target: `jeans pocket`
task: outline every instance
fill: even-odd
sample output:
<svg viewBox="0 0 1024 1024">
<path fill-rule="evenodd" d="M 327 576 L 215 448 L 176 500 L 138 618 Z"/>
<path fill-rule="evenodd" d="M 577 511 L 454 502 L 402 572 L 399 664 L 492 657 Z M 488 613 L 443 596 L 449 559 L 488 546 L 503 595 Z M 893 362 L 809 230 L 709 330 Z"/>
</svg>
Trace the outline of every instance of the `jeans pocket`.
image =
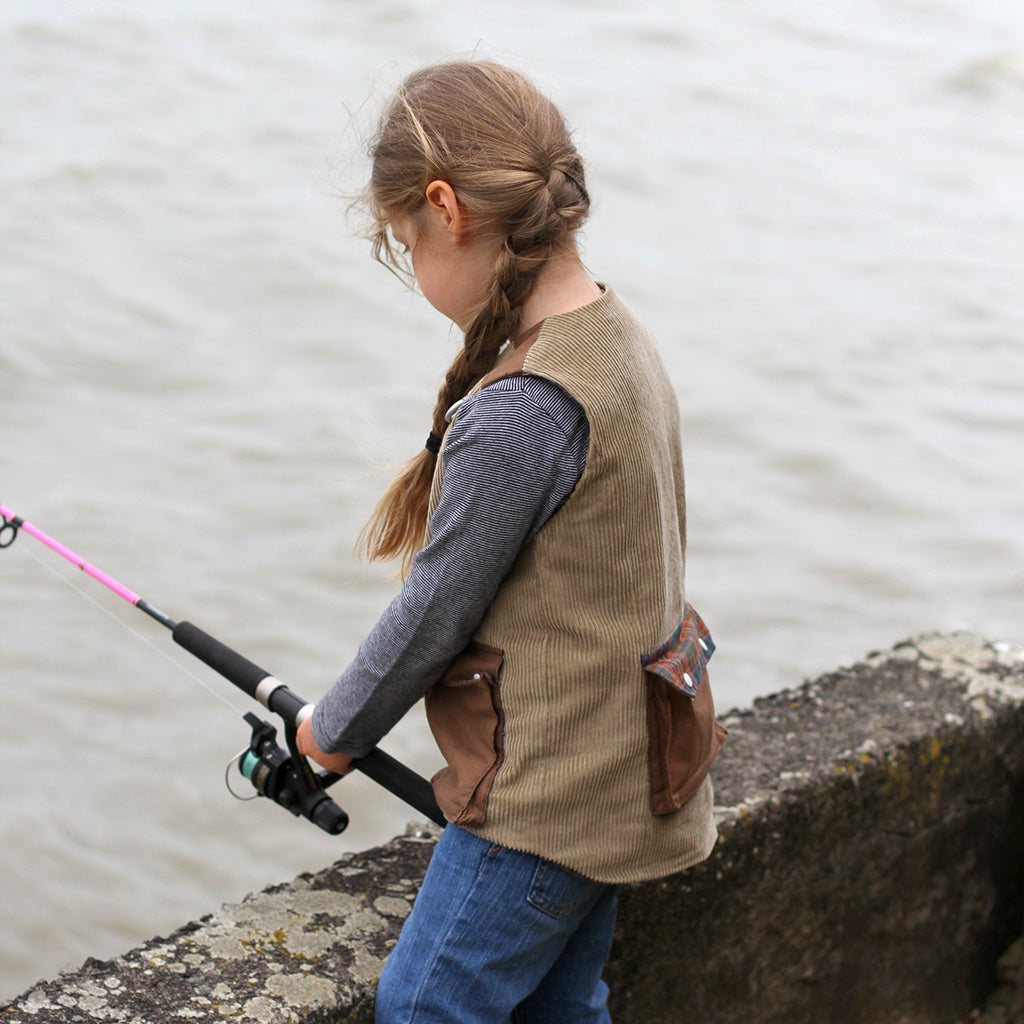
<svg viewBox="0 0 1024 1024">
<path fill-rule="evenodd" d="M 603 885 L 575 873 L 566 870 L 542 858 L 538 864 L 531 883 L 527 899 L 530 904 L 550 917 L 558 919 L 564 918 L 588 902 Z"/>
<path fill-rule="evenodd" d="M 715 720 L 713 701 L 707 674 L 707 663 L 714 651 L 714 644 L 706 625 L 690 604 L 686 604 L 683 621 L 672 637 L 655 652 L 641 658 L 647 680 L 648 759 L 651 809 L 655 815 L 669 814 L 682 807 L 706 776 L 726 737 L 728 731 Z"/>
<path fill-rule="evenodd" d="M 503 731 L 504 723 L 499 686 L 503 651 L 472 641 L 463 653 L 456 657 L 437 683 L 427 693 L 425 703 L 428 722 L 447 765 L 433 777 L 432 782 L 438 803 L 448 820 L 456 824 L 479 825 L 485 820 L 487 802 L 492 781 L 503 760 Z"/>
</svg>

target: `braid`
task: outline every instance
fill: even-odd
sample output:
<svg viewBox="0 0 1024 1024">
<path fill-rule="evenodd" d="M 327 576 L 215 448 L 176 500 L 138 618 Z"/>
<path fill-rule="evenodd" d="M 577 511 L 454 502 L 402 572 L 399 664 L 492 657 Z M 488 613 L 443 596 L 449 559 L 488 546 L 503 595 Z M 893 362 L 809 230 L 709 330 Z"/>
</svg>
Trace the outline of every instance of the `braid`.
<svg viewBox="0 0 1024 1024">
<path fill-rule="evenodd" d="M 448 180 L 476 222 L 503 224 L 487 294 L 437 392 L 428 444 L 399 473 L 381 499 L 360 538 L 361 546 L 371 558 L 401 557 L 405 572 L 426 537 L 430 492 L 448 409 L 465 395 L 494 366 L 501 346 L 522 329 L 522 309 L 543 266 L 570 241 L 590 210 L 583 165 L 558 110 L 523 77 L 501 65 L 470 61 L 431 66 L 409 77 L 386 113 L 373 148 L 374 168 L 365 199 L 375 218 L 374 254 L 391 262 L 393 255 L 387 239 L 387 226 L 394 217 L 415 214 L 430 180 Z"/>
</svg>

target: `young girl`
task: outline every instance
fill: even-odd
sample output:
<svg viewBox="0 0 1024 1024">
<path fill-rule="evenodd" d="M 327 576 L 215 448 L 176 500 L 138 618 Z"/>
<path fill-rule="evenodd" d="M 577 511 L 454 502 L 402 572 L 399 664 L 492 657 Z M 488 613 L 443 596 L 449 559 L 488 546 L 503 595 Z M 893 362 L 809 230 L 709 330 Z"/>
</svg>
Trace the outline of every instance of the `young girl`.
<svg viewBox="0 0 1024 1024">
<path fill-rule="evenodd" d="M 574 236 L 590 210 L 583 165 L 558 110 L 523 76 L 499 64 L 469 60 L 430 66 L 409 76 L 385 111 L 375 138 L 366 202 L 376 224 L 374 255 L 395 266 L 407 252 L 422 295 L 464 331 L 464 344 L 443 381 L 424 449 L 391 485 L 366 528 L 369 555 L 404 558 L 407 575 L 402 590 L 361 646 L 356 658 L 300 729 L 300 750 L 331 770 L 346 772 L 420 697 L 447 766 L 432 781 L 447 820 L 414 907 L 380 980 L 375 1020 L 392 1024 L 456 1022 L 562 1024 L 610 1021 L 601 973 L 613 936 L 617 886 L 675 873 L 707 857 L 716 839 L 708 771 L 725 734 L 715 720 L 705 666 L 714 646 L 701 620 L 684 598 L 685 507 L 677 400 L 649 333 L 611 288 L 592 281 L 579 258 Z"/>
</svg>

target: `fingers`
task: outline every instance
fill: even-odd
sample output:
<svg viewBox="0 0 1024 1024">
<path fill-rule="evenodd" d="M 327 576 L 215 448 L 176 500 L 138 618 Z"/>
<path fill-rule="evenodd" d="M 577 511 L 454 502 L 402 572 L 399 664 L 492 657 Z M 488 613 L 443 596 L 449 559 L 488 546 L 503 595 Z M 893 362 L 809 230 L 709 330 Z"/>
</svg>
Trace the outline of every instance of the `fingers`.
<svg viewBox="0 0 1024 1024">
<path fill-rule="evenodd" d="M 296 735 L 296 743 L 300 753 L 314 761 L 322 767 L 339 775 L 347 775 L 352 769 L 352 758 L 342 753 L 328 753 L 321 750 L 313 737 L 311 717 L 304 720 L 298 727 Z"/>
</svg>

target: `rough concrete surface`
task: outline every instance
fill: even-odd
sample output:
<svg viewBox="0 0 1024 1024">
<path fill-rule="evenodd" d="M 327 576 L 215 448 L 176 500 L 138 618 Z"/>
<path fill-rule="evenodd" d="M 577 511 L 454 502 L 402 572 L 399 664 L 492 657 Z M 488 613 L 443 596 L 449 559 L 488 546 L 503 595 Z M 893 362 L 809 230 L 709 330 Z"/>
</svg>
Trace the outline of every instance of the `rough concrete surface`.
<svg viewBox="0 0 1024 1024">
<path fill-rule="evenodd" d="M 183 927 L 166 938 L 156 938 L 111 961 L 88 960 L 80 970 L 34 987 L 0 1011 L 3 1024 L 104 1021 L 144 1024 L 171 1022 L 258 1022 L 262 1024 L 341 1022 L 372 1024 L 374 991 L 383 963 L 410 909 L 433 847 L 433 829 L 424 828 L 418 837 L 400 839 L 366 854 L 348 855 L 316 875 L 303 875 L 288 884 L 271 887 Z"/>
<path fill-rule="evenodd" d="M 725 717 L 731 735 L 714 772 L 721 837 L 711 859 L 686 873 L 623 891 L 616 940 L 607 970 L 615 1024 L 828 1022 L 832 1024 L 951 1024 L 972 1018 L 998 984 L 997 960 L 1020 934 L 1024 909 L 1024 652 L 968 634 L 923 635 Z M 37 985 L 0 1010 L 0 1024 L 108 1021 L 153 1024 L 174 1021 L 371 1022 L 375 981 L 412 903 L 432 848 L 429 829 L 248 898 L 107 962 L 89 960 L 80 970 Z"/>
<path fill-rule="evenodd" d="M 1021 930 L 1024 881 L 1024 652 L 967 634 L 921 636 L 799 687 L 758 700 L 751 709 L 725 717 L 731 735 L 714 773 L 722 837 L 710 860 L 683 875 L 624 892 L 617 939 L 606 975 L 613 989 L 615 1021 L 658 1022 L 888 1024 L 954 1024 L 980 1005 L 995 983 L 995 960 Z"/>
<path fill-rule="evenodd" d="M 965 1024 L 1019 1024 L 1024 1021 L 1024 934 L 1006 950 L 997 963 L 997 987 L 989 997 L 982 1012 L 972 1015 Z"/>
</svg>

